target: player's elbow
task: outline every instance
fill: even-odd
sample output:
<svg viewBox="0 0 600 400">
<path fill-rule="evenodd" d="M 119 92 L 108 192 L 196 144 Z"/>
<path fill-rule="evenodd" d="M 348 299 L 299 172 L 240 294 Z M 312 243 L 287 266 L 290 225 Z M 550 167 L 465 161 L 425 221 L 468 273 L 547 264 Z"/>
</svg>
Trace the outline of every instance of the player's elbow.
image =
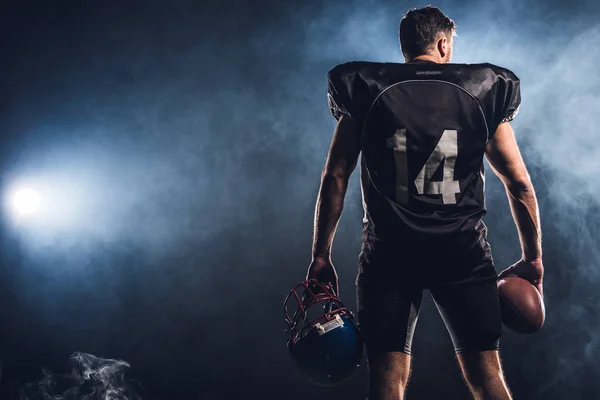
<svg viewBox="0 0 600 400">
<path fill-rule="evenodd" d="M 336 167 L 327 167 L 323 169 L 322 176 L 322 180 L 335 181 L 348 181 L 349 175 L 348 177 L 348 172 L 346 168 Z"/>
<path fill-rule="evenodd" d="M 521 198 L 528 193 L 533 192 L 533 185 L 530 178 L 528 174 L 526 174 L 521 176 L 515 177 L 505 182 L 506 189 L 513 197 L 517 198 Z"/>
<path fill-rule="evenodd" d="M 321 183 L 322 187 L 327 187 L 333 189 L 344 191 L 347 186 L 348 182 L 348 178 L 343 171 L 335 170 L 324 170 L 322 176 Z"/>
</svg>

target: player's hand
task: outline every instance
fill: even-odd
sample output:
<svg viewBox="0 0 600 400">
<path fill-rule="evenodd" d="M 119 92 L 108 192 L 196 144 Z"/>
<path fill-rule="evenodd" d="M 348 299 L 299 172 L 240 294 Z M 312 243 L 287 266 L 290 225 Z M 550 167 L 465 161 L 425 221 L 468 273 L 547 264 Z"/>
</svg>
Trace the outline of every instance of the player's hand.
<svg viewBox="0 0 600 400">
<path fill-rule="evenodd" d="M 308 269 L 306 280 L 315 279 L 323 283 L 331 283 L 335 294 L 339 296 L 338 277 L 335 268 L 331 262 L 330 258 L 314 257 Z"/>
<path fill-rule="evenodd" d="M 521 260 L 501 272 L 498 276 L 500 279 L 510 275 L 515 275 L 528 281 L 535 286 L 543 297 L 543 280 L 544 270 L 542 260 L 529 261 Z"/>
</svg>

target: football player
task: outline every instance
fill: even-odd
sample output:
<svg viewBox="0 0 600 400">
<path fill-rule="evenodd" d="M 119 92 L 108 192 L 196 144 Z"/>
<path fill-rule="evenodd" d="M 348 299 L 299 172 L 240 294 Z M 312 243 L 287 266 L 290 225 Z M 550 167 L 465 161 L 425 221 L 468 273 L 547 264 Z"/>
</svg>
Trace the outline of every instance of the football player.
<svg viewBox="0 0 600 400">
<path fill-rule="evenodd" d="M 322 176 L 316 207 L 312 261 L 306 276 L 338 285 L 338 278 L 330 257 L 333 237 L 341 215 L 349 177 L 361 157 L 361 189 L 364 212 L 362 241 L 356 284 L 359 322 L 369 358 L 369 400 L 395 400 L 403 398 L 410 372 L 411 344 L 424 289 L 429 290 L 449 332 L 463 374 L 474 399 L 512 399 L 501 368 L 498 343 L 502 328 L 496 274 L 483 218 L 486 212 L 484 196 L 484 155 L 504 185 L 521 242 L 522 258 L 498 276 L 515 274 L 528 280 L 542 292 L 543 273 L 540 226 L 536 196 L 510 124 L 517 114 L 521 102 L 519 80 L 510 70 L 490 64 L 451 64 L 455 23 L 437 8 L 410 9 L 400 21 L 399 38 L 406 63 L 351 62 L 336 66 L 329 73 L 328 99 L 332 114 L 338 121 Z"/>
</svg>

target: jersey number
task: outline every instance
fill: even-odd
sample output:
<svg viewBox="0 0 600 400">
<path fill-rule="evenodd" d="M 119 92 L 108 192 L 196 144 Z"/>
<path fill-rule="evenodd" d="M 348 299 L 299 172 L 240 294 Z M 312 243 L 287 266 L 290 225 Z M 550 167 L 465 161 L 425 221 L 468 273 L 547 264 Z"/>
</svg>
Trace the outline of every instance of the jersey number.
<svg viewBox="0 0 600 400">
<path fill-rule="evenodd" d="M 458 154 L 458 143 L 457 130 L 447 130 L 443 131 L 438 143 L 414 181 L 418 194 L 442 194 L 442 199 L 444 204 L 456 204 L 456 194 L 460 193 L 459 181 L 454 180 L 454 173 L 455 165 Z M 406 129 L 398 129 L 392 137 L 387 139 L 387 146 L 394 149 L 394 153 L 396 166 L 396 201 L 400 204 L 407 204 L 408 200 L 408 180 L 406 135 Z M 442 162 L 443 164 L 443 181 L 432 181 L 431 178 Z"/>
</svg>

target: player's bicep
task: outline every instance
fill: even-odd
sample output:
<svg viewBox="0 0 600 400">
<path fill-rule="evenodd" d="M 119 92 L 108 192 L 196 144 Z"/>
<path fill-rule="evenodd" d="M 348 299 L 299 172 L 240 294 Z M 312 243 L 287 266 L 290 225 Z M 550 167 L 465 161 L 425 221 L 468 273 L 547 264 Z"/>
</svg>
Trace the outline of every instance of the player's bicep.
<svg viewBox="0 0 600 400">
<path fill-rule="evenodd" d="M 361 128 L 359 123 L 351 117 L 347 115 L 341 115 L 336 126 L 327 159 L 323 174 L 329 176 L 347 179 L 356 167 L 361 149 Z"/>
<path fill-rule="evenodd" d="M 485 154 L 492 168 L 498 177 L 502 180 L 505 185 L 521 185 L 526 184 L 531 180 L 523 160 L 516 141 L 513 130 L 509 122 L 504 122 L 499 125 L 495 133 L 486 146 Z"/>
</svg>

